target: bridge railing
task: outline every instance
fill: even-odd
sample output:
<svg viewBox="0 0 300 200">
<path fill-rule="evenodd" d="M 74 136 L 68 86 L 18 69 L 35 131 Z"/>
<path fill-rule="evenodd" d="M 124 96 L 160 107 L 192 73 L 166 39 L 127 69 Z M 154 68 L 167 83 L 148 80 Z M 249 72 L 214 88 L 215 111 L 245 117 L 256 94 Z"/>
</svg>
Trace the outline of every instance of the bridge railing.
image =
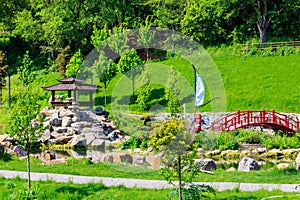
<svg viewBox="0 0 300 200">
<path fill-rule="evenodd" d="M 211 124 L 211 128 L 214 132 L 215 130 L 222 131 L 231 131 L 240 128 L 250 126 L 258 126 L 262 125 L 270 127 L 275 127 L 283 129 L 284 128 L 288 132 L 299 132 L 299 123 L 298 119 L 296 119 L 290 116 L 280 113 L 274 111 L 274 110 L 270 112 L 268 111 L 262 110 L 264 111 L 238 111 L 234 113 L 232 113 L 216 121 Z"/>
</svg>

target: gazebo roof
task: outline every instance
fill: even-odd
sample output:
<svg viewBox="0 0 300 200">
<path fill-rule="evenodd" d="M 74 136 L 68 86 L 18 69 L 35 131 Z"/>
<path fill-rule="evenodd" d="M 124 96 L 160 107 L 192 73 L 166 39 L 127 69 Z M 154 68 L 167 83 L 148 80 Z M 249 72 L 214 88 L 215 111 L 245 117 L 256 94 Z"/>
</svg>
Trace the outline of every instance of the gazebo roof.
<svg viewBox="0 0 300 200">
<path fill-rule="evenodd" d="M 75 90 L 80 91 L 95 91 L 101 88 L 99 86 L 95 86 L 86 84 L 74 84 L 76 83 L 69 84 L 63 83 L 65 84 L 58 84 L 47 87 L 41 87 L 45 90 L 50 91 L 71 91 Z"/>
<path fill-rule="evenodd" d="M 79 79 L 72 77 L 68 77 L 70 78 L 67 78 L 59 80 L 57 81 L 64 83 L 81 83 L 86 81 L 84 80 Z"/>
</svg>

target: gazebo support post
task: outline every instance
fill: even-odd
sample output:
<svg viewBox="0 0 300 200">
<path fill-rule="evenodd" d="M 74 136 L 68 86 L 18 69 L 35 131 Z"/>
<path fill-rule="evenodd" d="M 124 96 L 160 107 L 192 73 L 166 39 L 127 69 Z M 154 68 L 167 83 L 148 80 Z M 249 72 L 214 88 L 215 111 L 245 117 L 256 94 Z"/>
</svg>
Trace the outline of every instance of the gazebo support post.
<svg viewBox="0 0 300 200">
<path fill-rule="evenodd" d="M 55 90 L 52 91 L 51 99 L 52 108 L 54 109 L 55 107 L 52 103 L 53 102 L 55 102 Z"/>
<path fill-rule="evenodd" d="M 89 91 L 90 100 L 89 101 L 90 108 L 93 109 L 93 91 Z"/>
</svg>

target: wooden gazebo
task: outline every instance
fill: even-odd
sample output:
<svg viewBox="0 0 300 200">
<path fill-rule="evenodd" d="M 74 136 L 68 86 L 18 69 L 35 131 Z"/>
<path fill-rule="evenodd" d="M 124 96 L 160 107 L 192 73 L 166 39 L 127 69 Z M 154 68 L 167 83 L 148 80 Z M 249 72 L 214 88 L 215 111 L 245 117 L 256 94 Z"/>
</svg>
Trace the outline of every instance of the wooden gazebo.
<svg viewBox="0 0 300 200">
<path fill-rule="evenodd" d="M 80 107 L 81 106 L 88 106 L 92 108 L 93 108 L 93 93 L 98 90 L 100 89 L 100 87 L 88 84 L 83 84 L 84 80 L 79 79 L 73 77 L 67 78 L 61 80 L 57 80 L 61 83 L 46 87 L 42 87 L 44 90 L 53 92 L 52 93 L 52 94 L 50 102 L 51 103 L 53 108 L 62 106 L 63 107 L 67 107 L 72 103 L 68 101 L 55 101 L 55 92 L 58 91 L 68 91 L 68 98 L 72 98 L 72 90 L 73 92 L 73 98 L 76 103 L 77 101 L 77 91 L 88 91 L 89 93 L 89 101 L 84 101 L 78 102 Z"/>
</svg>

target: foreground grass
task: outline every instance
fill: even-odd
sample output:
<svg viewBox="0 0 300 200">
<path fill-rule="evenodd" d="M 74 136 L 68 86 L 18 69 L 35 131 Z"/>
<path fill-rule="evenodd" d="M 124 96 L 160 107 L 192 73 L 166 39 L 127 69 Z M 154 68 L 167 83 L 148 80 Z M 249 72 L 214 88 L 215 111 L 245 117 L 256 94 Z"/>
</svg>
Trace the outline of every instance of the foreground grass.
<svg viewBox="0 0 300 200">
<path fill-rule="evenodd" d="M 53 173 L 60 174 L 67 174 L 87 176 L 92 176 L 120 178 L 149 179 L 147 180 L 164 180 L 164 177 L 160 175 L 160 171 L 148 169 L 144 167 L 137 167 L 106 163 L 99 163 L 93 164 L 84 159 L 76 161 L 68 162 L 66 164 L 44 165 L 37 159 L 32 159 L 31 168 L 32 172 Z M 211 174 L 199 173 L 194 179 L 194 181 L 201 182 L 235 182 L 258 183 L 298 184 L 300 181 L 299 176 L 299 172 L 291 169 L 287 170 L 277 170 L 276 167 L 270 171 L 270 168 L 263 168 L 259 171 L 245 172 L 227 172 L 225 168 L 221 168 L 217 169 L 212 176 Z M 0 169 L 3 170 L 26 171 L 26 161 L 15 158 L 9 160 L 0 160 Z M 175 176 L 173 180 L 176 180 Z"/>
<path fill-rule="evenodd" d="M 140 199 L 138 200 L 171 199 L 177 199 L 178 197 L 174 196 L 170 198 L 168 195 L 171 190 L 166 188 L 162 190 L 152 189 L 126 188 L 122 186 L 116 187 L 107 187 L 100 183 L 92 184 L 57 183 L 52 181 L 39 181 L 37 182 L 33 182 L 33 190 L 37 192 L 35 197 L 38 199 L 59 199 L 63 200 L 66 199 L 70 200 L 85 199 L 91 200 L 96 199 L 115 200 Z M 282 196 L 275 199 L 294 199 L 298 197 L 296 193 L 286 193 L 279 191 L 271 191 L 261 190 L 253 192 L 242 192 L 237 189 L 232 190 L 228 190 L 221 192 L 216 192 L 215 197 L 214 195 L 210 195 L 212 199 L 224 199 L 222 200 L 231 199 L 260 199 L 272 196 Z M 8 199 L 12 198 L 17 199 L 21 197 L 26 189 L 26 180 L 22 180 L 18 178 L 12 179 L 8 179 L 0 178 L 0 184 L 1 188 L 0 193 L 0 199 Z"/>
</svg>

